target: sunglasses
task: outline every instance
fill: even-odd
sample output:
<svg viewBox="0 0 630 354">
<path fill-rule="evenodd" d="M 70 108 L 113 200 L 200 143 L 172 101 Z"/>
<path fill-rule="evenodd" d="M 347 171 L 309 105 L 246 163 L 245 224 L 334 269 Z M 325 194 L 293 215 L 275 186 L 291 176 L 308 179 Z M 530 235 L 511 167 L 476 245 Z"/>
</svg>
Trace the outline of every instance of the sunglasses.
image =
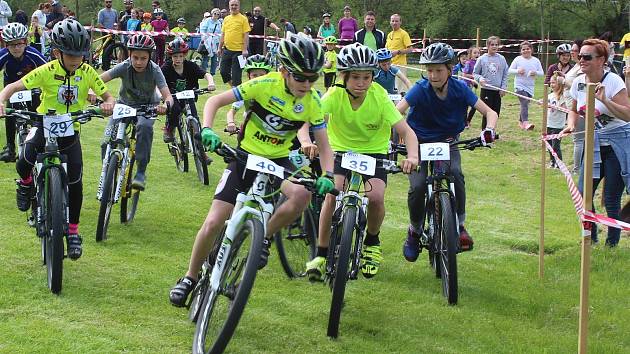
<svg viewBox="0 0 630 354">
<path fill-rule="evenodd" d="M 302 83 L 307 81 L 311 83 L 315 83 L 319 78 L 319 75 L 316 75 L 308 76 L 295 73 L 290 73 L 294 80 L 298 82 Z"/>
<path fill-rule="evenodd" d="M 592 54 L 578 54 L 577 59 L 578 57 L 578 60 L 590 61 L 594 59 L 592 58 L 599 57 L 601 56 L 596 56 Z"/>
</svg>

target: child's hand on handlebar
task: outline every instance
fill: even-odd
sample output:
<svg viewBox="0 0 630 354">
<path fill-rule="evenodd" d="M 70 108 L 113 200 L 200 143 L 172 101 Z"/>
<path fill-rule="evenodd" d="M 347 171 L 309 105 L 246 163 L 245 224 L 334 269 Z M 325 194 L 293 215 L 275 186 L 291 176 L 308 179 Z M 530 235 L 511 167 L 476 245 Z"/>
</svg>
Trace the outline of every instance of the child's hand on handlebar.
<svg viewBox="0 0 630 354">
<path fill-rule="evenodd" d="M 105 102 L 102 102 L 99 107 L 105 116 L 112 115 L 114 106 L 114 104 Z"/>
</svg>

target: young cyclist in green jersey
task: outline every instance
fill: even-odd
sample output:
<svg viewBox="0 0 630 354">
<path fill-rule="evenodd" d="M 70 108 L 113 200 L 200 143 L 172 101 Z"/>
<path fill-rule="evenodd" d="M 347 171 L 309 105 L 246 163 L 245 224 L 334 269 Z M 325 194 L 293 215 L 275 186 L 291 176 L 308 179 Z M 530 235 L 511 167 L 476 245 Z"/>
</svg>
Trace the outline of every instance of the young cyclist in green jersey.
<svg viewBox="0 0 630 354">
<path fill-rule="evenodd" d="M 322 112 L 319 96 L 313 88 L 324 62 L 324 54 L 321 46 L 311 39 L 289 34 L 289 37 L 280 41 L 278 56 L 281 65 L 280 72 L 275 72 L 256 78 L 208 99 L 204 108 L 204 127 L 201 133 L 202 142 L 213 151 L 220 145 L 220 138 L 211 129 L 218 109 L 239 100 L 251 101 L 250 107 L 239 137 L 239 149 L 270 159 L 280 165 L 293 169 L 289 156 L 289 149 L 298 130 L 313 127 L 320 154 L 321 165 L 326 174 L 318 178 L 315 187 L 320 194 L 328 193 L 335 187 L 332 178 L 333 160 Z M 217 186 L 210 210 L 195 240 L 188 269 L 184 278 L 180 279 L 170 292 L 170 302 L 176 306 L 185 306 L 187 297 L 193 289 L 203 262 L 208 255 L 215 238 L 232 212 L 238 192 L 249 189 L 257 174 L 251 171 L 247 172 L 243 166 L 233 161 L 226 168 Z M 274 212 L 267 226 L 267 234 L 264 239 L 259 268 L 267 264 L 272 235 L 295 220 L 309 204 L 311 193 L 302 186 L 285 181 L 281 185 L 282 192 L 288 199 Z M 303 147 L 311 152 L 315 146 L 306 141 Z"/>
<path fill-rule="evenodd" d="M 337 38 L 333 36 L 329 36 L 324 39 L 324 43 L 326 48 L 325 57 L 325 61 L 323 70 L 324 76 L 324 85 L 327 90 L 330 87 L 335 83 L 337 70 L 336 66 L 337 60 L 337 54 L 335 49 L 337 42 Z"/>
<path fill-rule="evenodd" d="M 267 57 L 257 54 L 248 57 L 246 64 L 243 70 L 246 74 L 249 81 L 257 77 L 265 75 L 271 71 L 272 71 L 272 66 Z M 244 101 L 240 100 L 241 101 L 234 102 L 227 114 L 227 123 L 226 130 L 231 133 L 237 132 L 236 118 L 236 114 L 244 104 L 246 111 L 249 107 Z"/>
<path fill-rule="evenodd" d="M 156 47 L 155 43 L 150 36 L 143 34 L 133 34 L 125 44 L 129 51 L 129 58 L 107 71 L 101 74 L 101 79 L 106 82 L 119 77 L 121 81 L 118 102 L 130 106 L 152 104 L 157 105 L 157 114 L 163 114 L 168 110 L 164 105 L 159 105 L 161 97 L 169 106 L 173 107 L 173 100 L 165 78 L 159 66 L 149 58 Z M 152 144 L 154 119 L 139 116 L 137 124 L 136 159 L 138 169 L 132 181 L 132 187 L 143 191 L 146 186 L 146 169 L 150 159 Z M 109 131 L 114 123 L 111 118 L 106 129 L 101 147 L 104 148 L 110 135 Z"/>
<path fill-rule="evenodd" d="M 59 113 L 70 113 L 84 109 L 88 103 L 88 93 L 90 89 L 106 101 L 100 105 L 104 114 L 111 114 L 115 98 L 107 91 L 106 86 L 92 67 L 83 62 L 84 55 L 88 55 L 91 42 L 89 33 L 78 21 L 67 19 L 56 23 L 51 33 L 52 54 L 56 59 L 35 69 L 19 80 L 5 87 L 0 93 L 0 115 L 5 115 L 4 102 L 14 93 L 26 89 L 41 88 L 41 103 L 36 110 L 40 113 L 45 113 L 52 109 Z M 82 255 L 82 241 L 78 230 L 83 194 L 82 182 L 83 166 L 79 128 L 75 126 L 75 136 L 57 138 L 58 147 L 67 158 L 69 225 L 67 240 L 67 251 L 69 259 L 76 260 Z M 37 153 L 43 149 L 45 141 L 42 129 L 33 127 L 24 146 L 24 151 L 16 164 L 17 171 L 21 178 L 17 183 L 17 206 L 22 211 L 28 210 L 34 189 L 31 171 L 36 161 Z"/>
<path fill-rule="evenodd" d="M 396 108 L 383 87 L 373 81 L 374 71 L 379 67 L 376 53 L 367 46 L 357 43 L 343 47 L 338 55 L 337 66 L 344 84 L 337 84 L 326 92 L 322 99 L 323 110 L 329 127 L 328 135 L 332 149 L 336 152 L 355 152 L 382 159 L 387 157 L 391 129 L 394 128 L 407 144 L 409 156 L 402 161 L 401 167 L 405 173 L 409 173 L 415 169 L 418 164 L 418 153 L 416 136 Z M 370 278 L 378 272 L 382 258 L 379 234 L 385 214 L 384 198 L 387 176 L 382 167 L 377 167 L 374 177 L 364 176 L 365 183 L 371 187 L 365 192 L 369 200 L 367 215 L 367 230 L 361 260 L 361 270 L 364 276 Z M 318 251 L 317 256 L 307 264 L 307 273 L 311 280 L 319 280 L 325 272 L 325 266 L 331 229 L 331 220 L 335 205 L 335 196 L 327 195 L 320 214 Z M 335 162 L 334 171 L 335 185 L 336 189 L 342 189 L 347 177 L 347 171 L 341 167 L 340 163 Z"/>
</svg>

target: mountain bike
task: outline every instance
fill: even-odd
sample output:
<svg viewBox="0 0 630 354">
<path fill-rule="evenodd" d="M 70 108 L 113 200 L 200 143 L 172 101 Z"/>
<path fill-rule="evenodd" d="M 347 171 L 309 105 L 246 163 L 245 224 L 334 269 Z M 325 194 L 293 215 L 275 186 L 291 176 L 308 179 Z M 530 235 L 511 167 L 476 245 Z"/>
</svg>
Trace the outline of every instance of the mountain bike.
<svg viewBox="0 0 630 354">
<path fill-rule="evenodd" d="M 479 147 L 491 147 L 491 145 L 484 145 L 479 137 L 473 139 L 436 143 L 430 143 L 420 144 L 420 160 L 428 162 L 427 179 L 426 177 L 427 192 L 425 198 L 425 216 L 421 223 L 423 230 L 420 240 L 420 247 L 427 249 L 429 262 L 435 273 L 436 278 L 441 279 L 442 287 L 442 292 L 451 306 L 457 304 L 458 298 L 458 279 L 457 256 L 460 250 L 458 221 L 455 195 L 454 178 L 450 172 L 450 150 L 473 150 Z M 406 153 L 403 148 L 400 153 Z"/>
<path fill-rule="evenodd" d="M 207 155 L 203 148 L 200 140 L 195 138 L 201 131 L 201 127 L 195 103 L 195 98 L 200 95 L 210 92 L 208 89 L 196 89 L 178 92 L 174 95 L 179 102 L 185 115 L 183 119 L 178 119 L 178 124 L 173 132 L 174 138 L 173 142 L 167 144 L 170 153 L 174 158 L 177 168 L 181 172 L 188 172 L 189 168 L 189 163 L 188 154 L 191 153 L 194 160 L 198 178 L 205 185 L 209 185 L 208 167 L 212 161 Z"/>
<path fill-rule="evenodd" d="M 140 196 L 140 191 L 131 187 L 134 172 L 135 160 L 136 126 L 138 116 L 147 117 L 155 120 L 157 116 L 157 105 L 141 105 L 133 107 L 121 104 L 116 104 L 112 116 L 114 123 L 106 134 L 110 137 L 103 156 L 103 163 L 97 191 L 97 199 L 100 203 L 99 212 L 96 228 L 96 241 L 99 242 L 107 239 L 108 227 L 113 205 L 120 200 L 121 204 L 120 211 L 120 222 L 124 224 L 131 222 L 135 216 Z"/>
<path fill-rule="evenodd" d="M 316 250 L 319 225 L 319 216 L 324 197 L 314 192 L 313 191 L 309 205 L 300 216 L 289 225 L 282 229 L 274 235 L 274 239 L 282 267 L 289 278 L 298 278 L 306 275 L 306 263 L 316 256 Z M 297 150 L 290 152 L 289 158 L 297 169 L 301 169 L 310 165 L 311 161 Z M 276 208 L 283 203 L 286 199 L 285 195 L 280 195 L 274 199 Z M 313 175 L 317 175 L 313 171 Z"/>
<path fill-rule="evenodd" d="M 268 220 L 275 210 L 270 192 L 273 178 L 286 179 L 303 186 L 312 191 L 316 180 L 312 178 L 296 178 L 294 173 L 289 173 L 282 167 L 267 159 L 235 149 L 224 143 L 215 152 L 229 161 L 236 161 L 246 166 L 247 169 L 258 172 L 254 182 L 248 192 L 239 194 L 230 218 L 217 238 L 208 258 L 203 265 L 198 282 L 191 296 L 189 318 L 197 324 L 193 342 L 193 353 L 220 353 L 224 351 L 232 336 L 243 312 L 255 280 Z"/>
<path fill-rule="evenodd" d="M 363 175 L 373 175 L 377 166 L 384 169 L 388 173 L 392 174 L 402 172 L 402 170 L 395 161 L 384 159 L 377 159 L 373 157 L 355 153 L 335 153 L 335 160 L 340 160 L 343 168 L 350 171 L 350 175 L 345 184 L 345 188 L 336 198 L 336 206 L 333 215 L 331 236 L 328 253 L 325 279 L 332 291 L 332 297 L 328 323 L 327 336 L 334 338 L 338 337 L 340 319 L 344 301 L 346 284 L 348 280 L 357 280 L 360 269 L 360 262 L 363 244 L 363 238 L 367 225 L 367 212 L 368 198 L 361 195 L 363 184 Z"/>
<path fill-rule="evenodd" d="M 18 110 L 7 108 L 5 117 L 14 117 L 16 121 L 36 127 L 41 130 L 45 139 L 44 151 L 37 154 L 36 164 L 33 169 L 33 178 L 35 185 L 35 195 L 32 203 L 37 236 L 41 239 L 41 253 L 43 262 L 47 267 L 47 284 L 52 293 L 59 294 L 62 288 L 63 258 L 65 257 L 64 238 L 68 236 L 68 184 L 66 172 L 66 157 L 59 148 L 57 142 L 57 138 L 70 137 L 75 135 L 73 123 L 85 124 L 93 117 L 102 117 L 99 110 L 93 109 L 58 115 L 54 110 L 50 110 L 45 114 L 23 110 Z M 39 133 L 33 130 L 34 134 Z"/>
<path fill-rule="evenodd" d="M 113 34 L 107 34 L 91 41 L 93 44 L 102 40 L 102 43 L 95 48 L 90 58 L 91 64 L 95 69 L 102 68 L 103 72 L 110 69 L 112 65 L 115 65 L 125 60 L 128 56 L 128 51 L 124 43 L 116 40 L 117 36 Z"/>
<path fill-rule="evenodd" d="M 14 109 L 23 110 L 34 111 L 40 103 L 40 97 L 41 91 L 37 88 L 32 90 L 25 90 L 16 92 L 9 98 L 9 107 Z M 25 120 L 15 121 L 16 127 L 16 134 L 15 138 L 18 158 L 21 155 L 26 137 L 31 127 Z"/>
</svg>

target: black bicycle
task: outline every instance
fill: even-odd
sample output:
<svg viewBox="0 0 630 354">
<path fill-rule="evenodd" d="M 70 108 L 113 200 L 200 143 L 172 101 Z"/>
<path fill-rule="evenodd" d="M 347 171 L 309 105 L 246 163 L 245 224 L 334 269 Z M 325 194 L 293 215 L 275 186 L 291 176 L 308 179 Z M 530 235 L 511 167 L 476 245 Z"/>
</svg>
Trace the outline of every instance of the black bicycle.
<svg viewBox="0 0 630 354">
<path fill-rule="evenodd" d="M 332 229 L 327 258 L 326 280 L 332 291 L 332 297 L 328 323 L 327 336 L 334 338 L 338 337 L 340 319 L 344 301 L 346 284 L 348 280 L 357 280 L 360 269 L 360 261 L 362 252 L 364 235 L 367 225 L 367 212 L 368 198 L 361 195 L 364 189 L 363 175 L 373 175 L 377 166 L 392 174 L 402 172 L 402 170 L 395 161 L 384 159 L 378 159 L 364 155 L 352 153 L 336 153 L 335 158 L 342 161 L 340 165 L 351 172 L 344 189 L 338 196 L 332 222 Z"/>
<path fill-rule="evenodd" d="M 451 306 L 457 304 L 458 298 L 458 278 L 457 255 L 460 251 L 458 221 L 455 195 L 454 178 L 450 172 L 450 150 L 474 150 L 479 147 L 491 148 L 491 145 L 483 143 L 480 137 L 472 139 L 439 143 L 420 144 L 421 160 L 428 161 L 427 180 L 426 178 L 427 192 L 425 198 L 425 215 L 420 225 L 423 225 L 423 232 L 420 238 L 420 247 L 427 249 L 429 262 L 435 273 L 436 278 L 441 279 L 442 287 L 442 292 Z M 397 147 L 400 153 L 406 153 L 405 147 L 401 145 Z"/>
<path fill-rule="evenodd" d="M 23 110 L 14 110 L 7 107 L 5 117 L 12 117 L 18 122 L 36 127 L 41 130 L 45 138 L 45 144 L 43 152 L 37 154 L 36 164 L 33 169 L 33 179 L 35 183 L 36 192 L 32 202 L 31 212 L 34 217 L 37 236 L 41 238 L 41 251 L 43 263 L 47 266 L 47 280 L 48 286 L 52 293 L 59 294 L 62 288 L 63 260 L 65 256 L 64 243 L 64 238 L 68 236 L 68 184 L 65 163 L 65 156 L 58 146 L 57 138 L 67 137 L 75 135 L 73 123 L 85 124 L 93 117 L 102 117 L 100 110 L 93 109 L 58 115 L 54 110 L 50 110 L 45 114 Z"/>
<path fill-rule="evenodd" d="M 182 119 L 178 119 L 178 123 L 173 133 L 174 137 L 173 142 L 167 144 L 170 153 L 174 158 L 177 168 L 181 172 L 189 172 L 189 161 L 188 154 L 190 153 L 194 160 L 198 178 L 205 185 L 209 185 L 209 180 L 208 167 L 212 161 L 207 155 L 201 143 L 200 139 L 195 138 L 201 132 L 201 127 L 195 103 L 195 97 L 211 92 L 206 89 L 197 89 L 178 92 L 174 95 L 179 102 L 185 115 Z"/>
</svg>

